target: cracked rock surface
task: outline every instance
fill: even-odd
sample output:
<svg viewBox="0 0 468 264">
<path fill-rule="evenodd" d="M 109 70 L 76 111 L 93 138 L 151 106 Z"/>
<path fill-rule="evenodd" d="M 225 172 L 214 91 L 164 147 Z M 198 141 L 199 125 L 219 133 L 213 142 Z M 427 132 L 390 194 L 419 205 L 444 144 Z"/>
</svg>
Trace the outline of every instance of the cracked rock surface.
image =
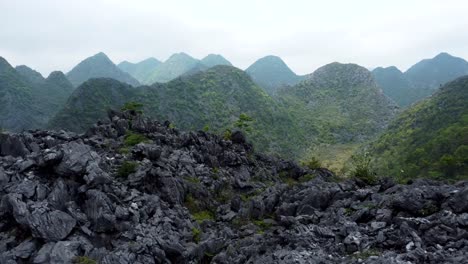
<svg viewBox="0 0 468 264">
<path fill-rule="evenodd" d="M 169 122 L 160 123 L 131 112 L 122 113 L 109 111 L 109 122 L 100 122 L 84 134 L 36 130 L 15 134 L 0 134 L 0 263 L 181 263 L 464 263 L 468 258 L 468 183 L 463 181 L 454 184 L 425 180 L 416 180 L 406 185 L 396 184 L 390 179 L 383 179 L 373 186 L 351 179 L 339 181 L 326 169 L 309 170 L 294 163 L 255 153 L 240 131 L 233 133 L 230 140 L 204 132 L 181 132 L 171 127 Z"/>
</svg>

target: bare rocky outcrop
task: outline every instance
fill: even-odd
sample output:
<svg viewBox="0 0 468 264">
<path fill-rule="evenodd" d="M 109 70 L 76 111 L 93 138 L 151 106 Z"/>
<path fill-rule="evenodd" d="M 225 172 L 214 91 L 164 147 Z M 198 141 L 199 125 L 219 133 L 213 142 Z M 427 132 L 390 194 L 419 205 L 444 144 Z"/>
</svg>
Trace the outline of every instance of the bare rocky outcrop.
<svg viewBox="0 0 468 264">
<path fill-rule="evenodd" d="M 461 263 L 468 258 L 468 182 L 453 184 L 418 179 L 407 185 L 396 184 L 390 179 L 380 180 L 376 185 L 366 185 L 351 179 L 339 181 L 326 169 L 309 170 L 290 162 L 255 153 L 241 132 L 232 133 L 232 140 L 203 132 L 181 132 L 169 126 L 169 122 L 161 123 L 130 113 L 109 112 L 110 122 L 97 124 L 85 134 L 47 131 L 31 131 L 20 134 L 2 134 L 0 140 L 0 263 L 70 263 L 74 261 L 93 261 L 100 263 L 362 263 Z"/>
</svg>

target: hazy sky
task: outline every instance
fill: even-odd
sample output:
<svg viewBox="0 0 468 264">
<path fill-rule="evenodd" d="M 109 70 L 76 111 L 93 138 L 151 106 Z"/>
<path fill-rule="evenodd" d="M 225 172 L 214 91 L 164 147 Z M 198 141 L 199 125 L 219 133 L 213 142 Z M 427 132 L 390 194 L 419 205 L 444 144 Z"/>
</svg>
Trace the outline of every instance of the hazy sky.
<svg viewBox="0 0 468 264">
<path fill-rule="evenodd" d="M 271 54 L 279 56 L 296 72 L 302 74 L 309 73 L 322 65 L 335 61 L 356 63 L 368 67 L 396 65 L 403 70 L 423 58 L 432 57 L 442 51 L 468 59 L 468 1 L 397 0 L 385 1 L 369 0 L 275 1 L 235 0 L 231 1 L 213 0 L 162 1 L 150 0 L 76 0 L 0 0 L 0 55 L 6 58 L 13 65 L 25 64 L 45 74 L 53 70 L 68 71 L 83 59 L 100 51 L 104 52 L 116 63 L 125 60 L 135 62 L 152 56 L 164 61 L 173 53 L 182 51 L 200 59 L 209 53 L 220 53 L 238 67 L 244 69 L 260 57 Z"/>
</svg>

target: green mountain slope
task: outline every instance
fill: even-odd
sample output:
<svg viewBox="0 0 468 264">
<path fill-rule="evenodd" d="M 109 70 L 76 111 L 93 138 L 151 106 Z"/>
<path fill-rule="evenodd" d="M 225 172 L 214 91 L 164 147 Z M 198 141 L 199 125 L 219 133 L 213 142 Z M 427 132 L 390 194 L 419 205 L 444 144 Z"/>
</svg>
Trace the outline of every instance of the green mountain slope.
<svg viewBox="0 0 468 264">
<path fill-rule="evenodd" d="M 76 87 L 89 79 L 94 78 L 112 78 L 122 82 L 127 83 L 134 86 L 138 86 L 139 82 L 133 77 L 129 74 L 119 69 L 104 53 L 101 52 L 82 61 L 69 72 L 67 73 L 67 77 L 74 86 Z"/>
<path fill-rule="evenodd" d="M 278 97 L 299 122 L 301 129 L 307 134 L 308 140 L 318 143 L 327 143 L 334 144 L 338 143 L 361 142 L 371 138 L 383 130 L 396 113 L 397 109 L 396 105 L 380 91 L 369 70 L 355 64 L 349 64 L 331 63 L 318 69 L 306 80 L 295 86 L 280 90 Z"/>
<path fill-rule="evenodd" d="M 415 102 L 434 93 L 442 85 L 457 78 L 468 74 L 468 62 L 460 58 L 452 56 L 446 53 L 442 53 L 430 59 L 425 59 L 412 66 L 405 73 L 401 73 L 395 66 L 384 68 L 379 67 L 373 70 L 373 74 L 378 84 L 383 89 L 385 94 L 391 98 L 401 106 L 406 107 Z"/>
<path fill-rule="evenodd" d="M 217 54 L 209 54 L 201 60 L 201 63 L 208 67 L 208 68 L 220 65 L 232 66 L 232 64 L 222 56 Z"/>
<path fill-rule="evenodd" d="M 200 129 L 208 127 L 212 131 L 221 133 L 226 129 L 231 128 L 241 114 L 245 113 L 254 119 L 249 136 L 260 150 L 286 155 L 296 153 L 301 144 L 300 137 L 294 123 L 285 109 L 281 107 L 246 75 L 242 70 L 229 66 L 217 66 L 190 76 L 181 77 L 167 83 L 134 88 L 110 79 L 93 79 L 85 83 L 77 89 L 69 99 L 66 105 L 51 122 L 50 126 L 54 128 L 63 128 L 78 131 L 83 131 L 98 119 L 104 119 L 108 108 L 120 108 L 125 102 L 134 101 L 143 103 L 145 113 L 161 120 L 171 120 L 177 128 L 188 129 Z"/>
<path fill-rule="evenodd" d="M 393 66 L 384 68 L 378 67 L 372 71 L 374 78 L 385 94 L 396 102 L 400 107 L 406 107 L 416 101 L 423 97 L 420 90 L 416 89 L 399 69 Z"/>
<path fill-rule="evenodd" d="M 117 65 L 120 69 L 129 74 L 135 78 L 141 83 L 144 83 L 147 78 L 154 72 L 161 63 L 160 61 L 154 58 L 149 58 L 147 59 L 137 63 L 133 63 L 126 61 L 121 62 Z"/>
<path fill-rule="evenodd" d="M 7 130 L 14 131 L 19 131 L 27 129 L 42 128 L 46 125 L 51 117 L 55 115 L 65 102 L 74 89 L 63 73 L 59 72 L 52 72 L 46 80 L 39 73 L 24 65 L 14 68 L 4 59 L 0 57 L 0 127 Z"/>
<path fill-rule="evenodd" d="M 170 58 L 157 67 L 157 69 L 145 80 L 144 84 L 151 84 L 156 82 L 163 83 L 167 82 L 176 78 L 180 76 L 195 67 L 199 62 L 198 60 L 190 56 L 185 53 L 176 53 L 178 54 L 173 54 Z"/>
<path fill-rule="evenodd" d="M 42 118 L 40 111 L 34 107 L 33 89 L 28 81 L 13 68 L 4 58 L 0 57 L 0 128 L 12 131 L 19 131 L 33 127 L 38 127 L 42 124 L 37 120 Z"/>
<path fill-rule="evenodd" d="M 370 151 L 375 158 L 374 165 L 379 173 L 404 179 L 419 177 L 445 178 L 468 178 L 468 77 L 462 77 L 446 84 L 437 93 L 406 110 L 393 121 L 385 133 L 370 146 Z"/>
<path fill-rule="evenodd" d="M 277 91 L 280 87 L 288 85 L 294 85 L 304 78 L 297 76 L 279 57 L 275 56 L 267 56 L 258 60 L 246 69 L 246 71 L 258 85 L 265 89 L 268 93 L 273 94 Z"/>
</svg>

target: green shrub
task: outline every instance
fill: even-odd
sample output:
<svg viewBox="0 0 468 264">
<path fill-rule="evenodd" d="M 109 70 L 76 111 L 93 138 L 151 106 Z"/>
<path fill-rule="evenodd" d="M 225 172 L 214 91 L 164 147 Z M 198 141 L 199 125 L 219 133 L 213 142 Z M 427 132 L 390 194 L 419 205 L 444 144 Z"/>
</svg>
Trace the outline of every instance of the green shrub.
<svg viewBox="0 0 468 264">
<path fill-rule="evenodd" d="M 238 119 L 234 124 L 234 126 L 244 131 L 249 132 L 251 131 L 250 125 L 254 120 L 253 118 L 244 113 L 241 113 Z"/>
<path fill-rule="evenodd" d="M 314 156 L 309 159 L 305 161 L 302 162 L 302 165 L 305 166 L 310 169 L 313 170 L 320 168 L 322 167 L 321 162 Z"/>
<path fill-rule="evenodd" d="M 194 227 L 193 229 L 192 227 L 192 234 L 193 240 L 197 243 L 199 243 L 201 238 L 201 230 L 199 229 Z"/>
<path fill-rule="evenodd" d="M 254 220 L 253 223 L 258 227 L 259 227 L 262 232 L 266 231 L 267 230 L 272 226 L 271 223 L 266 223 L 263 219 L 261 220 Z"/>
<path fill-rule="evenodd" d="M 143 104 L 136 102 L 128 102 L 124 104 L 124 105 L 121 109 L 121 111 L 135 111 L 137 113 L 141 114 L 144 112 L 140 109 L 143 107 Z"/>
<path fill-rule="evenodd" d="M 214 220 L 214 216 L 213 213 L 207 210 L 203 210 L 205 211 L 202 211 L 192 214 L 193 218 L 199 223 L 202 223 L 203 221 L 210 220 Z"/>
<path fill-rule="evenodd" d="M 80 264 L 97 264 L 97 261 L 86 256 L 78 256 L 73 259 L 73 263 Z"/>
<path fill-rule="evenodd" d="M 122 178 L 124 178 L 128 177 L 129 174 L 136 172 L 136 169 L 138 165 L 138 163 L 131 161 L 124 161 L 117 171 L 117 175 Z"/>
<path fill-rule="evenodd" d="M 299 181 L 302 182 L 307 182 L 313 180 L 316 176 L 312 174 L 307 174 L 299 178 Z"/>
<path fill-rule="evenodd" d="M 223 134 L 223 139 L 226 140 L 231 140 L 232 138 L 232 134 L 231 130 L 227 129 L 226 129 Z"/>
<path fill-rule="evenodd" d="M 210 129 L 209 125 L 205 125 L 203 128 L 204 133 L 205 132 L 208 132 Z"/>
<path fill-rule="evenodd" d="M 128 147 L 134 146 L 140 143 L 148 141 L 148 139 L 144 136 L 140 134 L 129 131 L 128 131 L 124 139 L 124 145 Z"/>
<path fill-rule="evenodd" d="M 375 172 L 372 171 L 370 166 L 371 160 L 371 159 L 368 152 L 363 153 L 365 154 L 356 154 L 351 157 L 351 161 L 353 166 L 353 168 L 351 172 L 351 176 L 361 180 L 368 184 L 375 184 L 378 180 L 376 176 Z"/>
</svg>

